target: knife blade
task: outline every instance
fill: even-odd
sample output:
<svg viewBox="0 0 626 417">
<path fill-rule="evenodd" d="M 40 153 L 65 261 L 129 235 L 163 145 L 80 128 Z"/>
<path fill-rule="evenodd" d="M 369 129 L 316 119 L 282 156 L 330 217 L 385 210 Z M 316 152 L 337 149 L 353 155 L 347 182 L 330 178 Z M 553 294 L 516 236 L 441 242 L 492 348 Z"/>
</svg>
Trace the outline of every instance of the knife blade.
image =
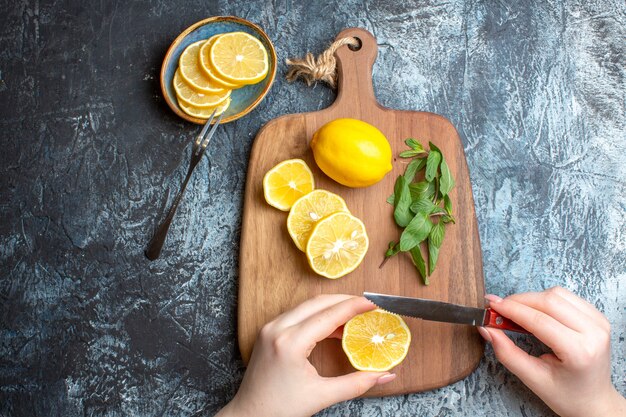
<svg viewBox="0 0 626 417">
<path fill-rule="evenodd" d="M 500 315 L 489 307 L 485 309 L 465 306 L 433 300 L 364 292 L 363 295 L 377 306 L 383 309 L 393 313 L 409 317 L 431 321 L 443 322 L 476 326 L 486 326 L 523 333 L 529 333 L 516 323 Z"/>
</svg>

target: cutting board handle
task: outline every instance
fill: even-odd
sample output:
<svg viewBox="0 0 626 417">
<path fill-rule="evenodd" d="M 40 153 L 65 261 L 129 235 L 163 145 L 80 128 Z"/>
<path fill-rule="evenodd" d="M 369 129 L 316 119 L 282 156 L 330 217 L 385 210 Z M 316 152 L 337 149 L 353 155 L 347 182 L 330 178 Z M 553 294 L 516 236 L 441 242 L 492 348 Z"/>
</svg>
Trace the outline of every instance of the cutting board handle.
<svg viewBox="0 0 626 417">
<path fill-rule="evenodd" d="M 332 107 L 345 107 L 353 109 L 358 109 L 364 107 L 360 104 L 369 101 L 376 103 L 372 81 L 372 68 L 377 56 L 378 49 L 376 39 L 369 31 L 361 28 L 349 28 L 344 30 L 337 35 L 336 40 L 347 37 L 354 37 L 361 41 L 361 47 L 357 50 L 353 50 L 350 46 L 346 45 L 341 47 L 336 51 L 338 78 L 338 91 L 336 100 Z"/>
</svg>

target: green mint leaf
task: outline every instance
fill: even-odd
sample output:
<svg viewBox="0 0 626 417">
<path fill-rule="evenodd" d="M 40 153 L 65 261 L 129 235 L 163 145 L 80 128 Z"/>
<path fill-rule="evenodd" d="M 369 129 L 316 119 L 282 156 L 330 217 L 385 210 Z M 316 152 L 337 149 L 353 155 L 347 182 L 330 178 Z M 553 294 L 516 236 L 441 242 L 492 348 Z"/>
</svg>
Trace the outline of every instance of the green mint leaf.
<svg viewBox="0 0 626 417">
<path fill-rule="evenodd" d="M 417 171 L 424 169 L 427 163 L 427 156 L 422 156 L 424 157 L 417 158 L 419 159 L 419 163 L 417 166 Z"/>
<path fill-rule="evenodd" d="M 445 195 L 444 198 L 444 208 L 448 215 L 452 216 L 452 203 L 450 197 L 447 195 Z"/>
<path fill-rule="evenodd" d="M 432 152 L 433 150 L 439 152 L 441 154 L 442 154 L 441 150 L 435 145 L 431 142 L 429 140 L 429 147 Z"/>
<path fill-rule="evenodd" d="M 387 260 L 401 251 L 410 252 L 412 260 L 423 280 L 425 285 L 429 285 L 428 275 L 434 271 L 437 264 L 438 258 L 445 234 L 445 228 L 446 224 L 455 222 L 452 212 L 452 204 L 449 194 L 456 184 L 448 165 L 440 149 L 433 143 L 429 141 L 429 150 L 425 150 L 419 141 L 409 138 L 404 141 L 409 148 L 401 152 L 398 156 L 409 159 L 404 175 L 398 177 L 394 187 L 394 193 L 385 200 L 394 206 L 394 218 L 397 224 L 404 229 L 398 242 L 389 242 L 381 268 Z M 425 180 L 414 183 L 415 178 L 423 172 Z M 428 263 L 422 253 L 422 243 L 426 243 L 423 249 L 428 252 Z"/>
<path fill-rule="evenodd" d="M 437 248 L 441 247 L 445 234 L 445 227 L 443 222 L 439 222 L 433 226 L 429 234 L 429 246 L 433 246 Z"/>
<path fill-rule="evenodd" d="M 452 189 L 456 185 L 454 180 L 447 164 L 445 160 L 442 155 L 441 161 L 440 168 L 441 166 L 440 188 L 439 188 L 441 195 L 445 197 Z"/>
<path fill-rule="evenodd" d="M 426 272 L 426 266 L 419 244 L 410 250 L 411 257 L 413 262 L 422 278 L 425 285 L 429 285 L 429 281 Z"/>
<path fill-rule="evenodd" d="M 429 238 L 428 242 L 429 258 L 429 269 L 431 276 L 435 269 L 439 254 L 439 252 L 440 248 L 434 245 Z"/>
<path fill-rule="evenodd" d="M 444 215 L 443 217 L 442 215 L 441 221 L 446 224 L 449 223 L 455 223 L 455 220 L 453 216 L 449 215 Z"/>
<path fill-rule="evenodd" d="M 408 184 L 412 183 L 413 180 L 417 172 L 423 168 L 426 162 L 425 158 L 421 158 L 419 159 L 415 159 L 413 160 L 407 165 L 404 176 Z"/>
<path fill-rule="evenodd" d="M 405 140 L 405 144 L 411 148 L 416 151 L 418 151 L 421 153 L 425 152 L 424 148 L 423 147 L 420 142 L 419 142 L 413 138 L 409 138 Z"/>
<path fill-rule="evenodd" d="M 415 201 L 421 199 L 431 199 L 434 195 L 435 191 L 435 187 L 434 183 L 425 181 L 420 181 L 422 182 L 408 184 L 410 191 L 412 200 Z"/>
<path fill-rule="evenodd" d="M 427 238 L 433 225 L 428 216 L 423 213 L 418 213 L 413 218 L 401 234 L 400 243 L 400 250 L 404 252 L 409 250 L 418 245 Z"/>
<path fill-rule="evenodd" d="M 400 252 L 400 250 L 399 243 L 396 243 L 392 241 L 389 243 L 388 249 L 385 254 L 385 257 L 390 257 L 395 255 Z"/>
<path fill-rule="evenodd" d="M 413 216 L 410 210 L 411 201 L 411 197 L 408 184 L 405 178 L 401 174 L 396 181 L 394 188 L 394 207 L 395 205 L 394 214 L 394 218 L 398 226 L 405 227 L 409 224 Z"/>
<path fill-rule="evenodd" d="M 423 213 L 429 215 L 434 212 L 437 207 L 431 200 L 427 199 L 417 199 L 410 205 L 410 210 L 415 213 Z"/>
<path fill-rule="evenodd" d="M 411 158 L 416 156 L 420 154 L 421 152 L 416 151 L 412 150 L 407 150 L 400 152 L 399 157 L 402 158 Z"/>
<path fill-rule="evenodd" d="M 425 177 L 428 182 L 432 182 L 437 175 L 438 168 L 441 160 L 441 153 L 436 150 L 431 150 L 428 155 L 427 160 Z"/>
</svg>

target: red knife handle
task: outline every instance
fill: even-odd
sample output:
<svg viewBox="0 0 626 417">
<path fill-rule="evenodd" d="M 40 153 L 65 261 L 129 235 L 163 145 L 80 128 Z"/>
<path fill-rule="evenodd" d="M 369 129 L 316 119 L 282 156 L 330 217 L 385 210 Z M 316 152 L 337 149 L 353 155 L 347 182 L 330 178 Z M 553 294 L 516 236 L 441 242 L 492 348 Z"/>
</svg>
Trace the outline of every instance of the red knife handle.
<svg viewBox="0 0 626 417">
<path fill-rule="evenodd" d="M 531 334 L 516 323 L 502 316 L 491 308 L 486 308 L 486 316 L 484 322 L 484 326 L 517 332 L 520 333 Z"/>
</svg>

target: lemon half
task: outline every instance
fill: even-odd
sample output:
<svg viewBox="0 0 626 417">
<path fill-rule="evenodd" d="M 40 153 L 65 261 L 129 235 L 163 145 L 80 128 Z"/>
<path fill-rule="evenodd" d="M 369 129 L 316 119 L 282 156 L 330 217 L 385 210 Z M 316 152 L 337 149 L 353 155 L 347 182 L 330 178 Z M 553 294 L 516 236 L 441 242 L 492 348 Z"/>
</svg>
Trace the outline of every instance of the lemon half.
<svg viewBox="0 0 626 417">
<path fill-rule="evenodd" d="M 411 340 L 411 332 L 401 316 L 378 309 L 355 316 L 345 324 L 342 339 L 342 348 L 353 366 L 357 369 L 363 371 L 387 371 L 401 363 L 407 355 Z"/>
</svg>

